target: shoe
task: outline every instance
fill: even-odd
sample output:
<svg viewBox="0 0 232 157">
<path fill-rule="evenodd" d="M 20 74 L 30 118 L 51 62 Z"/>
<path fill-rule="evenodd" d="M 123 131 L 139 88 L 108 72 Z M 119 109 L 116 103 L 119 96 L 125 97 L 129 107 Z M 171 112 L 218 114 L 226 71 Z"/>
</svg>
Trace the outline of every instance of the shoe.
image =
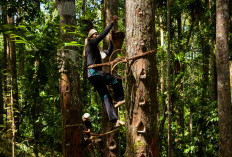
<svg viewBox="0 0 232 157">
<path fill-rule="evenodd" d="M 118 107 L 125 103 L 125 100 L 122 100 L 118 102 L 114 105 L 114 107 Z"/>
<path fill-rule="evenodd" d="M 117 127 L 125 125 L 125 122 L 118 120 L 117 119 L 117 123 L 116 121 L 115 127 Z"/>
</svg>

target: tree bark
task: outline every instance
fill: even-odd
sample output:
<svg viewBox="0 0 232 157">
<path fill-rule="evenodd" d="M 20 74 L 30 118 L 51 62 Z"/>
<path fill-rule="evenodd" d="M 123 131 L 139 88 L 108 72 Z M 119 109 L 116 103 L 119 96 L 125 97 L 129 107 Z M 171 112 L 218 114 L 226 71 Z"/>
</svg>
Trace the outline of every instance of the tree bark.
<svg viewBox="0 0 232 157">
<path fill-rule="evenodd" d="M 231 126 L 231 95 L 230 91 L 229 58 L 229 52 L 228 37 L 229 31 L 228 27 L 229 17 L 229 0 L 217 0 L 216 3 L 216 39 L 217 53 L 216 57 L 217 65 L 217 75 L 218 83 L 217 81 L 218 93 L 218 113 L 219 119 L 218 123 L 219 129 L 219 156 L 224 157 L 228 157 L 232 156 L 232 147 Z"/>
<path fill-rule="evenodd" d="M 60 82 L 62 113 L 62 129 L 63 127 L 62 134 L 62 143 L 63 153 L 64 157 L 72 157 L 70 156 L 80 157 L 84 156 L 83 152 L 84 152 L 83 148 L 81 144 L 82 138 L 82 121 L 81 117 L 82 113 L 81 97 L 80 90 L 80 79 L 76 69 L 77 69 L 77 48 L 73 46 L 67 46 L 58 52 L 58 56 L 60 57 L 62 63 L 60 68 L 61 76 Z M 76 25 L 76 15 L 75 0 L 56 0 L 56 5 L 57 9 L 61 16 L 60 21 L 60 25 L 65 27 L 66 33 L 62 30 L 61 30 L 63 42 L 67 42 L 76 41 L 76 36 L 72 34 L 68 34 L 69 32 L 73 32 Z"/>
<path fill-rule="evenodd" d="M 118 134 L 118 131 L 117 131 L 110 134 L 103 136 L 102 145 L 103 150 L 102 151 L 102 156 L 106 156 L 113 157 L 119 156 Z M 104 14 L 104 27 L 105 27 L 111 22 L 113 15 L 118 15 L 118 5 L 119 1 L 117 0 L 105 0 L 104 3 L 103 16 Z M 104 133 L 110 131 L 112 128 L 112 123 L 108 121 L 108 116 L 105 109 L 104 105 L 102 105 L 102 133 Z M 103 48 L 104 50 L 107 49 L 110 41 L 110 36 L 111 32 L 110 32 L 103 41 Z M 110 72 L 109 66 L 102 66 L 103 70 L 107 72 Z M 103 59 L 103 62 L 108 62 L 109 57 L 105 57 L 107 58 Z M 112 95 L 113 92 L 111 87 L 108 87 L 110 91 L 111 95 Z M 115 24 L 113 29 L 117 29 L 117 24 Z M 116 56 L 115 54 L 112 58 L 112 60 L 116 58 Z"/>
<path fill-rule="evenodd" d="M 157 119 L 158 111 L 157 88 L 157 83 L 158 79 L 156 63 L 156 57 L 154 53 L 153 53 L 145 57 L 129 63 L 130 65 L 128 68 L 128 74 L 131 73 L 132 74 L 127 76 L 126 93 L 126 129 L 127 143 L 125 155 L 127 157 L 155 156 L 159 156 L 159 152 L 158 148 L 159 144 L 158 137 L 158 128 Z M 149 0 L 145 1 L 141 0 L 136 1 L 130 0 L 126 0 L 126 51 L 129 58 L 130 58 L 138 54 L 142 54 L 147 51 L 152 50 L 156 48 L 155 20 L 154 9 L 155 11 L 155 5 L 153 0 Z"/>
<path fill-rule="evenodd" d="M 12 156 L 14 156 L 14 146 L 15 132 L 14 113 L 13 95 L 12 82 L 12 56 L 14 55 L 15 51 L 15 42 L 12 40 L 11 35 L 12 34 L 4 34 L 4 73 L 6 74 L 4 78 L 4 101 L 6 108 L 7 112 L 6 117 L 7 115 L 6 122 L 6 127 L 8 131 L 7 138 L 11 141 L 12 147 Z M 13 26 L 14 21 L 12 16 L 6 14 L 7 7 L 5 6 L 3 6 L 3 15 L 4 23 L 9 25 Z"/>
</svg>

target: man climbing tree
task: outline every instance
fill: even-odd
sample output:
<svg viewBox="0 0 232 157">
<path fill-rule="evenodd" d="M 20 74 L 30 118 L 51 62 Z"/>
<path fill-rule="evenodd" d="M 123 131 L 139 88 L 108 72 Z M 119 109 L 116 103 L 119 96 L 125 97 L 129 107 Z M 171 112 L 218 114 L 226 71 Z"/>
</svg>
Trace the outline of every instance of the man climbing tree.
<svg viewBox="0 0 232 157">
<path fill-rule="evenodd" d="M 88 36 L 88 41 L 86 47 L 86 62 L 88 69 L 88 79 L 98 92 L 104 105 L 105 105 L 106 110 L 110 122 L 115 123 L 116 126 L 124 125 L 124 122 L 120 121 L 117 116 L 115 111 L 114 108 L 111 96 L 106 86 L 107 85 L 112 85 L 114 93 L 114 99 L 117 103 L 116 106 L 124 102 L 124 94 L 121 79 L 103 71 L 102 72 L 102 67 L 100 66 L 95 67 L 96 64 L 100 64 L 101 62 L 101 56 L 98 44 L 109 32 L 118 18 L 117 16 L 113 16 L 112 22 L 106 27 L 100 35 L 98 35 L 98 32 L 94 29 L 90 30 Z M 113 45 L 112 42 L 110 42 L 108 50 L 103 51 L 106 55 L 110 55 L 111 54 L 113 49 Z"/>
</svg>

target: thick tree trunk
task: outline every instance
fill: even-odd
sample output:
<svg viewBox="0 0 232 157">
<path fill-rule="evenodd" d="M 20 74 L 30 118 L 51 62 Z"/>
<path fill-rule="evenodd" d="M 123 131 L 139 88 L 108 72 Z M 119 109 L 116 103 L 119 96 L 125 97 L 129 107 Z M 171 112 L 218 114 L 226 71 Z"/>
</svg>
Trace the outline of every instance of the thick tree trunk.
<svg viewBox="0 0 232 157">
<path fill-rule="evenodd" d="M 102 156 L 113 157 L 119 156 L 118 133 L 118 131 L 104 136 L 102 142 L 102 148 L 103 148 L 102 152 Z M 113 15 L 118 15 L 118 5 L 119 1 L 117 0 L 105 0 L 104 3 L 104 8 L 103 12 L 104 18 L 104 27 L 105 27 L 111 22 Z M 108 121 L 110 120 L 109 119 L 105 109 L 104 105 L 102 103 L 102 133 L 104 133 L 110 131 L 112 128 L 112 123 Z M 103 41 L 103 48 L 104 50 L 107 49 L 110 41 L 110 34 L 112 33 L 109 33 Z M 110 71 L 109 67 L 103 67 L 103 70 L 107 72 L 111 72 Z M 106 57 L 103 61 L 104 62 L 108 62 L 109 58 L 110 57 Z M 113 29 L 117 29 L 117 24 L 115 24 Z M 109 87 L 110 92 L 112 95 L 113 90 Z M 115 54 L 112 58 L 112 60 L 116 58 Z"/>
<path fill-rule="evenodd" d="M 224 157 L 228 157 L 232 156 L 232 151 L 231 118 L 231 95 L 230 91 L 229 58 L 229 53 L 228 36 L 229 32 L 228 31 L 229 11 L 228 6 L 229 8 L 229 0 L 217 0 L 216 3 L 216 38 L 217 54 L 216 58 L 217 64 L 217 75 L 218 81 L 217 85 L 218 89 L 218 113 L 219 119 L 218 123 L 219 127 L 219 156 Z"/>
<path fill-rule="evenodd" d="M 63 50 L 59 51 L 59 56 L 62 57 L 62 65 L 60 69 L 61 74 L 60 87 L 61 93 L 62 115 L 63 127 L 62 135 L 62 139 L 63 145 L 62 143 L 63 153 L 64 157 L 72 157 L 70 156 L 80 157 L 84 156 L 83 152 L 83 148 L 81 144 L 82 138 L 82 121 L 81 117 L 82 113 L 81 97 L 80 90 L 80 81 L 79 76 L 77 72 L 77 48 L 72 46 L 66 47 Z M 61 16 L 60 21 L 60 26 L 66 25 L 70 26 L 65 26 L 66 32 L 65 34 L 61 29 L 62 34 L 62 38 L 64 42 L 68 42 L 75 41 L 76 39 L 75 35 L 69 34 L 67 33 L 74 31 L 74 27 L 76 24 L 76 15 L 75 0 L 56 0 L 57 9 Z"/>
<path fill-rule="evenodd" d="M 158 111 L 157 88 L 158 74 L 157 76 L 156 58 L 155 54 L 151 54 L 151 55 L 135 61 L 130 62 L 130 66 L 128 70 L 128 75 L 131 71 L 131 75 L 127 76 L 126 99 L 126 113 L 127 143 L 125 156 L 128 157 L 135 156 L 133 157 L 150 156 L 159 156 L 159 152 L 158 148 L 159 144 L 158 137 L 157 119 Z M 130 0 L 126 0 L 126 50 L 128 57 L 132 57 L 138 54 L 142 54 L 147 51 L 152 50 L 156 48 L 155 20 L 154 9 L 154 1 L 150 0 L 146 1 L 140 0 L 136 1 Z"/>
</svg>

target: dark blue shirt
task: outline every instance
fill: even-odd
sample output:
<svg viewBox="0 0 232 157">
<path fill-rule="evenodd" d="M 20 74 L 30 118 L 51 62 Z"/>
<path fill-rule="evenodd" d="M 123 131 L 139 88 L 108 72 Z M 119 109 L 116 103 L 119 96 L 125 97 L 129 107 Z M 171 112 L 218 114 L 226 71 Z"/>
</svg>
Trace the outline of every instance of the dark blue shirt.
<svg viewBox="0 0 232 157">
<path fill-rule="evenodd" d="M 113 23 L 110 23 L 102 32 L 97 38 L 93 39 L 89 39 L 86 47 L 86 61 L 87 67 L 94 64 L 99 64 L 103 63 L 101 61 L 101 56 L 100 51 L 98 47 L 98 45 L 103 38 L 108 34 L 113 26 Z M 113 50 L 113 45 L 111 41 L 108 48 L 109 49 L 104 51 L 108 57 L 112 52 Z M 98 67 L 95 69 L 100 69 L 101 71 L 102 67 Z"/>
</svg>

